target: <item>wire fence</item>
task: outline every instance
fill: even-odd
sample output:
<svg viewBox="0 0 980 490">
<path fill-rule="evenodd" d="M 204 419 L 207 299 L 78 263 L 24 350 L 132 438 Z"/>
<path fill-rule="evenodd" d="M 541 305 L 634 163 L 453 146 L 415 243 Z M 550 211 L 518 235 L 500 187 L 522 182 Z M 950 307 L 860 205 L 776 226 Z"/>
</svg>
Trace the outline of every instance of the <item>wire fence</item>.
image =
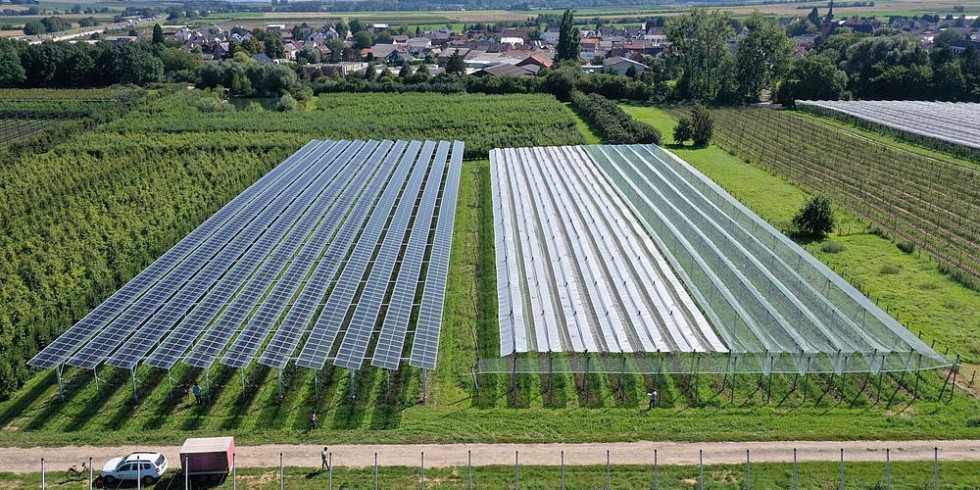
<svg viewBox="0 0 980 490">
<path fill-rule="evenodd" d="M 778 488 L 793 489 L 812 488 L 815 475 L 812 470 L 801 472 L 800 464 L 823 463 L 816 478 L 822 483 L 821 488 L 866 488 L 868 465 L 876 475 L 870 488 L 883 489 L 904 488 L 933 489 L 950 488 L 943 482 L 939 447 L 930 448 L 929 454 L 907 448 L 876 450 L 851 448 L 849 453 L 843 447 L 829 455 L 826 448 L 811 452 L 794 448 L 783 456 L 775 457 L 772 451 L 762 450 L 763 456 L 754 462 L 752 449 L 745 448 L 740 463 L 733 462 L 733 450 L 724 450 L 712 461 L 712 452 L 699 449 L 695 459 L 688 461 L 655 449 L 641 457 L 648 461 L 636 464 L 637 454 L 622 456 L 626 461 L 617 461 L 610 450 L 588 456 L 588 465 L 583 465 L 581 451 L 576 454 L 578 460 L 573 464 L 564 450 L 549 451 L 547 463 L 541 464 L 541 451 L 530 450 L 534 464 L 525 463 L 520 450 L 514 450 L 510 465 L 501 464 L 499 453 L 489 461 L 474 460 L 472 449 L 465 452 L 465 462 L 453 466 L 454 487 L 467 489 L 505 487 L 519 489 L 522 485 L 522 472 L 535 475 L 524 482 L 536 487 L 557 488 L 582 487 L 581 475 L 583 466 L 590 476 L 588 488 L 637 488 L 639 482 L 643 488 L 672 488 L 677 467 L 686 470 L 685 488 L 716 488 L 718 483 L 736 483 L 740 489 L 753 489 L 753 465 L 780 465 Z M 258 469 L 265 471 L 262 488 L 303 488 L 313 486 L 320 488 L 391 488 L 390 482 L 383 482 L 386 472 L 399 473 L 400 488 L 406 488 L 406 481 L 420 489 L 445 483 L 441 477 L 434 475 L 428 477 L 425 451 L 417 452 L 417 467 L 381 465 L 378 452 L 373 453 L 373 464 L 366 466 L 360 461 L 341 461 L 325 448 L 320 468 L 292 464 L 281 451 L 276 459 L 251 468 L 238 468 L 234 454 L 228 474 L 217 477 L 195 477 L 179 470 L 163 479 L 154 478 L 140 479 L 130 482 L 104 479 L 93 467 L 93 459 L 89 458 L 80 471 L 72 467 L 64 478 L 41 458 L 40 465 L 42 490 L 76 481 L 88 488 L 144 488 L 187 489 L 220 487 L 237 489 L 253 487 L 256 479 L 243 477 L 238 473 Z M 918 471 L 913 477 L 892 468 L 900 453 L 902 462 L 915 461 L 921 466 L 931 464 L 930 471 Z M 756 488 L 772 488 L 772 474 L 755 480 Z M 627 486 L 616 476 L 626 473 L 625 468 L 633 469 Z M 714 466 L 725 465 L 721 482 Z M 401 464 L 408 455 L 401 452 L 396 457 Z M 858 465 L 862 468 L 851 467 L 854 474 L 849 481 L 849 465 Z M 342 483 L 334 474 L 344 471 Z M 542 481 L 542 469 L 547 469 L 547 476 Z M 956 488 L 974 488 L 957 486 L 960 482 L 950 482 Z M 859 454 L 849 461 L 848 454 Z M 681 458 L 692 456 L 686 451 Z M 438 468 L 427 468 L 432 473 Z"/>
</svg>

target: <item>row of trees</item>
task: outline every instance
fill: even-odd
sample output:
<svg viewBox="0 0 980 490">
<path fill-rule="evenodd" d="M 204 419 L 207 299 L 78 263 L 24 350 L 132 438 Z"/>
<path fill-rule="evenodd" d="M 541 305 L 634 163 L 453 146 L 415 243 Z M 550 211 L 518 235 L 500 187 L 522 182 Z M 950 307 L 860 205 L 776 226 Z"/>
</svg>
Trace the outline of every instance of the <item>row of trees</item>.
<svg viewBox="0 0 980 490">
<path fill-rule="evenodd" d="M 662 136 L 656 129 L 649 125 L 636 120 L 626 113 L 615 103 L 597 94 L 586 94 L 576 91 L 571 94 L 571 105 L 586 121 L 603 136 L 606 142 L 614 144 L 629 144 L 650 143 L 659 144 Z"/>
</svg>

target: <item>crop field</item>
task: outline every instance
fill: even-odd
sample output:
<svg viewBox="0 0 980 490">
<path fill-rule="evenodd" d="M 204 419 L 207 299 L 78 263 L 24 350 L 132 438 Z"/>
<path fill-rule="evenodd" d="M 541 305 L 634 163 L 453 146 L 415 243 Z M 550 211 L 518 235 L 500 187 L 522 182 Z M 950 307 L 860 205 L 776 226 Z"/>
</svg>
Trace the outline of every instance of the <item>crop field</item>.
<svg viewBox="0 0 980 490">
<path fill-rule="evenodd" d="M 0 89 L 0 146 L 27 141 L 32 137 L 44 133 L 54 133 L 65 127 L 73 128 L 87 125 L 91 125 L 98 121 L 107 119 L 121 110 L 127 109 L 144 95 L 141 91 L 130 89 L 56 90 L 38 90 Z"/>
<path fill-rule="evenodd" d="M 717 122 L 716 141 L 719 146 L 748 161 L 756 162 L 775 173 L 817 191 L 826 193 L 863 216 L 902 244 L 908 251 L 917 248 L 930 254 L 947 270 L 969 285 L 976 285 L 980 279 L 980 223 L 976 219 L 980 206 L 980 169 L 967 163 L 961 165 L 911 152 L 865 138 L 853 132 L 836 129 L 815 118 L 808 118 L 792 112 L 748 109 L 727 109 L 714 111 Z M 970 355 L 980 354 L 971 348 Z"/>
</svg>

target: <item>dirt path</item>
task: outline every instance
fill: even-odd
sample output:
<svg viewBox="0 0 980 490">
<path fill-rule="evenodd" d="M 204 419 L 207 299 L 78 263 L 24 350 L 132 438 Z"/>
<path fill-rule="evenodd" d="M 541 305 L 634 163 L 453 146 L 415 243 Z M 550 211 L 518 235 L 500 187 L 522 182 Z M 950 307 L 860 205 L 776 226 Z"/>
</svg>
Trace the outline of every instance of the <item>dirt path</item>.
<svg viewBox="0 0 980 490">
<path fill-rule="evenodd" d="M 750 449 L 752 462 L 791 462 L 796 447 L 799 461 L 838 461 L 843 447 L 846 461 L 885 461 L 885 449 L 890 449 L 892 461 L 931 460 L 935 446 L 940 449 L 940 460 L 980 461 L 980 440 L 929 441 L 866 441 L 830 442 L 796 441 L 732 443 L 724 442 L 691 443 L 653 442 L 565 444 L 458 444 L 436 445 L 342 445 L 329 447 L 335 465 L 351 467 L 372 466 L 375 452 L 380 466 L 417 466 L 424 451 L 425 467 L 466 466 L 467 450 L 471 452 L 473 466 L 514 464 L 517 450 L 521 465 L 556 465 L 560 463 L 560 452 L 564 451 L 566 465 L 605 464 L 607 449 L 613 464 L 651 464 L 655 448 L 660 464 L 697 465 L 699 458 L 699 450 L 703 450 L 704 464 L 737 464 L 745 461 L 746 449 Z M 39 472 L 42 456 L 49 471 L 62 471 L 91 457 L 97 470 L 109 458 L 139 449 L 162 451 L 171 462 L 171 468 L 178 468 L 179 447 L 107 447 L 73 446 L 58 448 L 0 448 L 0 472 Z M 320 445 L 263 445 L 238 447 L 238 464 L 242 467 L 276 467 L 281 453 L 286 466 L 319 467 Z"/>
</svg>

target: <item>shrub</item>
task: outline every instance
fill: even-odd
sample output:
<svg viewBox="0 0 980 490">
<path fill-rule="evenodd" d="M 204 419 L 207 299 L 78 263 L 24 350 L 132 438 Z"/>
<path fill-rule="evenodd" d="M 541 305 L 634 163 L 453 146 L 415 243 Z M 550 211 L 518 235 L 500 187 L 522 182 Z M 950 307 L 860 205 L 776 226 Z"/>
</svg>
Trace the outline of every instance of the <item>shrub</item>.
<svg viewBox="0 0 980 490">
<path fill-rule="evenodd" d="M 830 200 L 822 195 L 818 195 L 809 200 L 794 217 L 792 222 L 797 232 L 803 235 L 817 238 L 821 238 L 833 230 L 835 223 L 834 214 Z"/>
<path fill-rule="evenodd" d="M 691 119 L 691 137 L 695 147 L 705 147 L 709 145 L 713 134 L 713 118 L 709 110 L 701 104 L 696 104 L 692 112 Z"/>
<path fill-rule="evenodd" d="M 888 264 L 881 267 L 880 272 L 883 275 L 893 275 L 898 274 L 900 270 L 899 267 L 891 264 Z"/>
<path fill-rule="evenodd" d="M 833 241 L 827 241 L 821 245 L 821 250 L 826 253 L 836 254 L 844 250 L 844 246 L 841 243 Z"/>
<path fill-rule="evenodd" d="M 656 129 L 649 125 L 637 121 L 622 110 L 619 106 L 598 94 L 586 94 L 576 91 L 571 93 L 571 103 L 574 109 L 602 134 L 608 143 L 615 144 L 660 143 L 661 135 Z"/>
<path fill-rule="evenodd" d="M 910 242 L 902 241 L 897 243 L 897 247 L 903 252 L 907 254 L 912 254 L 915 250 L 915 244 Z"/>
<path fill-rule="evenodd" d="M 291 95 L 287 93 L 282 95 L 276 105 L 276 111 L 281 112 L 292 112 L 297 110 L 298 104 L 295 98 Z"/>
<path fill-rule="evenodd" d="M 675 143 L 683 145 L 685 141 L 692 139 L 691 120 L 686 116 L 681 116 L 673 130 L 673 136 Z"/>
<path fill-rule="evenodd" d="M 261 112 L 265 110 L 260 103 L 256 101 L 251 101 L 242 109 L 246 112 Z"/>
</svg>

